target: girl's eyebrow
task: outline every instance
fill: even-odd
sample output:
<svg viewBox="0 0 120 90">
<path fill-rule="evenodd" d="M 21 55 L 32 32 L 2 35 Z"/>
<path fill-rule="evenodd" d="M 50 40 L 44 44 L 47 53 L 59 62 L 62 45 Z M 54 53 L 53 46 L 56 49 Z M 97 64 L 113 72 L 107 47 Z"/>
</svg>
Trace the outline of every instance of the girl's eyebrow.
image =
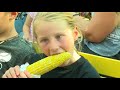
<svg viewBox="0 0 120 90">
<path fill-rule="evenodd" d="M 45 37 L 43 36 L 38 38 L 43 39 L 47 38 L 49 37 Z"/>
<path fill-rule="evenodd" d="M 58 32 L 60 33 L 55 33 L 58 34 L 63 34 L 65 32 Z"/>
<path fill-rule="evenodd" d="M 65 30 L 64 32 L 60 32 L 53 34 L 56 35 L 61 35 L 65 34 Z M 49 36 L 39 36 L 39 38 L 49 38 Z"/>
</svg>

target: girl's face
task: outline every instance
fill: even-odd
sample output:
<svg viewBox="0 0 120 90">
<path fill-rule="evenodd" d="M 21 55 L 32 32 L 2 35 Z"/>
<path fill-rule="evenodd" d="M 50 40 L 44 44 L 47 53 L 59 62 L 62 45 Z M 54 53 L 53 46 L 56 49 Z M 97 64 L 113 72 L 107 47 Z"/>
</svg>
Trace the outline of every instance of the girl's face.
<svg viewBox="0 0 120 90">
<path fill-rule="evenodd" d="M 41 21 L 37 24 L 36 24 L 35 28 L 35 32 L 37 36 L 37 41 L 39 46 L 44 54 L 48 56 L 58 54 L 63 52 L 67 52 L 65 51 L 72 53 L 74 49 L 74 41 L 77 40 L 78 36 L 78 32 L 75 27 L 74 30 L 72 30 L 69 28 L 68 27 L 67 23 L 65 21 L 59 22 L 51 22 Z"/>
</svg>

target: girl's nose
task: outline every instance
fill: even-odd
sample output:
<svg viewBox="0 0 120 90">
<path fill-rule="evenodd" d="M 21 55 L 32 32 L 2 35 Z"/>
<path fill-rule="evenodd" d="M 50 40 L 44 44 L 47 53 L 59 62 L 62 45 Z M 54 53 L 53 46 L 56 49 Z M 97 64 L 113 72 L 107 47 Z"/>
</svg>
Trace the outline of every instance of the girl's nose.
<svg viewBox="0 0 120 90">
<path fill-rule="evenodd" d="M 58 52 L 59 48 L 59 45 L 57 41 L 55 40 L 51 40 L 49 49 L 50 49 L 51 54 L 55 54 L 60 52 Z"/>
</svg>

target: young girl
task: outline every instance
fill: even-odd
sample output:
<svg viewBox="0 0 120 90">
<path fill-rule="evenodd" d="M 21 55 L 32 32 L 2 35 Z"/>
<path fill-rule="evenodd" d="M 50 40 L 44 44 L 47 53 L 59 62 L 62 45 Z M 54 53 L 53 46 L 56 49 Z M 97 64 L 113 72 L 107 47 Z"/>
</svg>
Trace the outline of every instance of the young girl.
<svg viewBox="0 0 120 90">
<path fill-rule="evenodd" d="M 33 28 L 36 38 L 38 45 L 41 49 L 44 54 L 39 54 L 39 59 L 33 61 L 33 58 L 32 58 L 27 62 L 32 63 L 45 57 L 65 52 L 70 52 L 72 56 L 72 58 L 66 61 L 61 65 L 53 70 L 41 76 L 41 78 L 99 78 L 99 74 L 96 71 L 90 64 L 90 63 L 78 54 L 75 49 L 74 43 L 77 39 L 79 35 L 79 33 L 76 26 L 74 24 L 73 13 L 71 12 L 42 12 L 38 13 L 33 22 Z M 11 68 L 4 73 L 3 78 L 31 78 L 32 76 L 27 71 L 21 72 L 20 71 L 19 66 L 15 66 L 17 67 Z"/>
</svg>

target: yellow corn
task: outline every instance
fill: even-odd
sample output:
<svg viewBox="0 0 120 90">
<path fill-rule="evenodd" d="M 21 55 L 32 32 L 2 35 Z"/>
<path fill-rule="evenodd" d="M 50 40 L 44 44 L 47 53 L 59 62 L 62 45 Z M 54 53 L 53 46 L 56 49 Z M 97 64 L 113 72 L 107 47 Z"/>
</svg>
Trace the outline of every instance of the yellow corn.
<svg viewBox="0 0 120 90">
<path fill-rule="evenodd" d="M 28 66 L 26 69 L 28 71 L 32 74 L 37 75 L 42 75 L 48 72 L 61 65 L 62 63 L 71 58 L 71 54 L 67 52 L 62 53 L 57 55 L 50 56 L 40 60 Z"/>
</svg>

